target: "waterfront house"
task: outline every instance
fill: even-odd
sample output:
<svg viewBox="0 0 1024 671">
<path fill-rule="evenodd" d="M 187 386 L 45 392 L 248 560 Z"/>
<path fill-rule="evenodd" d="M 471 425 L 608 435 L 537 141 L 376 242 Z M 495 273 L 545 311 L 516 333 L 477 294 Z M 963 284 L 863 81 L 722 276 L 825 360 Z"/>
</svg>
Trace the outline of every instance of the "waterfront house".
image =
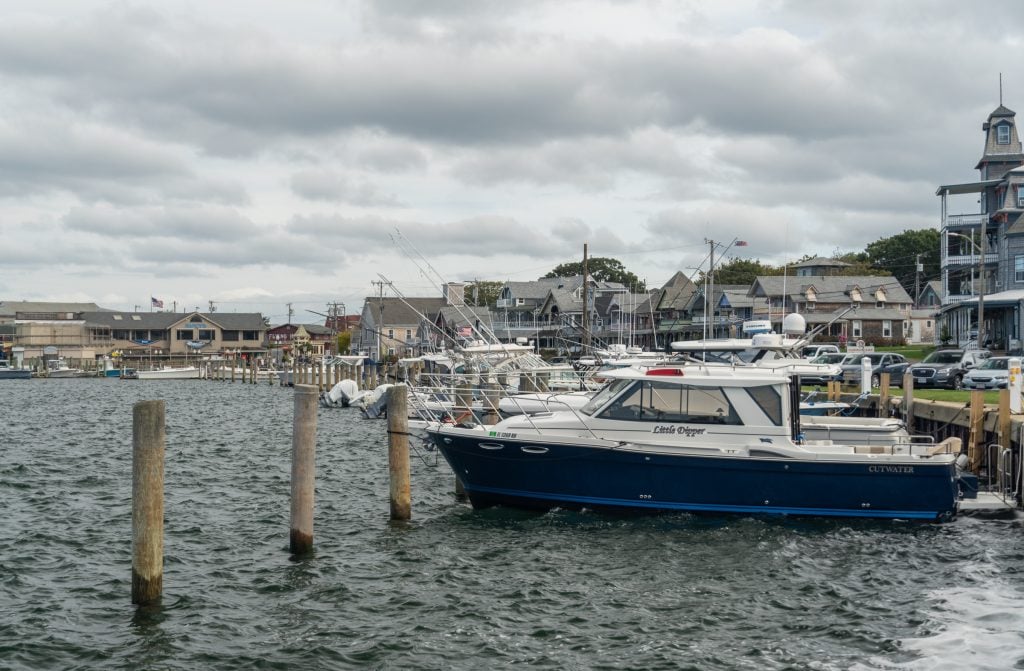
<svg viewBox="0 0 1024 671">
<path fill-rule="evenodd" d="M 877 276 L 758 276 L 747 292 L 750 296 L 767 300 L 766 313 L 755 318 L 771 320 L 775 332 L 781 332 L 782 320 L 787 313 L 798 312 L 804 316 L 810 328 L 833 321 L 838 311 L 854 308 L 817 337 L 818 342 L 863 340 L 875 344 L 904 344 L 906 321 L 910 318 L 913 300 L 892 274 Z"/>
<path fill-rule="evenodd" d="M 661 348 L 667 347 L 667 343 L 693 337 L 691 308 L 694 296 L 698 290 L 697 286 L 681 271 L 677 271 L 662 287 L 654 304 L 658 345 Z"/>
<path fill-rule="evenodd" d="M 286 354 L 289 358 L 296 352 L 300 352 L 305 356 L 321 357 L 325 354 L 336 353 L 336 332 L 327 326 L 319 324 L 292 324 L 288 323 L 268 328 L 267 337 L 270 348 L 280 352 L 282 360 Z"/>
<path fill-rule="evenodd" d="M 260 313 L 141 312 L 106 311 L 81 314 L 88 340 L 101 347 L 104 353 L 117 352 L 127 361 L 140 360 L 181 363 L 192 357 L 229 356 L 240 355 L 244 357 L 265 355 L 267 351 L 266 334 L 268 327 Z"/>
<path fill-rule="evenodd" d="M 1019 350 L 1024 325 L 1024 218 L 1024 153 L 1015 120 L 1015 112 L 1000 104 L 981 127 L 985 135 L 983 153 L 975 168 L 979 173 L 979 180 L 938 186 L 936 193 L 941 199 L 941 223 L 940 262 L 942 277 L 942 328 L 946 329 L 953 339 L 962 341 L 977 324 L 981 313 L 986 342 L 996 349 Z"/>
</svg>

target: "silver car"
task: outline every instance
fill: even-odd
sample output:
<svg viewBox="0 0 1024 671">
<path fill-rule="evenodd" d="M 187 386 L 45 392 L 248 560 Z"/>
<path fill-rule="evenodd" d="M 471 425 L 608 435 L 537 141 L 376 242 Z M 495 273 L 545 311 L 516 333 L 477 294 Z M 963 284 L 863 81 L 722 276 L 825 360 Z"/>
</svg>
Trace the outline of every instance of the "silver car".
<svg viewBox="0 0 1024 671">
<path fill-rule="evenodd" d="M 998 357 L 991 357 L 987 359 L 977 367 L 970 370 L 964 375 L 962 382 L 964 389 L 980 390 L 989 389 L 1001 389 L 1007 387 L 1009 374 L 1008 365 L 1010 357 L 1000 356 Z"/>
</svg>

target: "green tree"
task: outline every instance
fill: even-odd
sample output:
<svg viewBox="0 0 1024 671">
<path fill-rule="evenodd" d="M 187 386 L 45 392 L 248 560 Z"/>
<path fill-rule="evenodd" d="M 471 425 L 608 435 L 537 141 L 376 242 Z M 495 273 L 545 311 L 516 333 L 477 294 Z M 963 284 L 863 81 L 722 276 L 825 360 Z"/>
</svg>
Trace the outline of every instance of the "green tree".
<svg viewBox="0 0 1024 671">
<path fill-rule="evenodd" d="M 349 354 L 350 352 L 352 333 L 349 331 L 345 331 L 337 334 L 337 350 L 339 354 Z"/>
<path fill-rule="evenodd" d="M 613 282 L 619 282 L 628 288 L 634 293 L 646 293 L 646 283 L 638 278 L 634 273 L 628 271 L 621 262 L 613 258 L 599 257 L 588 258 L 587 267 L 589 276 L 598 281 Z M 562 263 L 544 276 L 544 278 L 565 277 L 583 275 L 583 265 L 582 261 Z"/>
<path fill-rule="evenodd" d="M 875 269 L 892 273 L 909 294 L 914 297 L 915 282 L 918 277 L 916 267 L 918 256 L 923 267 L 923 271 L 920 277 L 922 284 L 930 279 L 937 278 L 940 274 L 940 261 L 939 254 L 941 238 L 940 233 L 937 229 L 905 230 L 899 234 L 877 240 L 867 245 L 865 253 Z"/>
<path fill-rule="evenodd" d="M 482 281 L 478 280 L 466 286 L 464 290 L 464 299 L 467 305 L 480 306 L 495 306 L 504 283 L 497 281 Z"/>
<path fill-rule="evenodd" d="M 748 285 L 753 283 L 758 276 L 781 275 L 783 269 L 763 263 L 758 260 L 754 260 L 738 258 L 731 259 L 715 267 L 714 282 L 718 285 Z M 704 283 L 706 272 L 702 270 L 699 276 L 698 283 Z"/>
</svg>

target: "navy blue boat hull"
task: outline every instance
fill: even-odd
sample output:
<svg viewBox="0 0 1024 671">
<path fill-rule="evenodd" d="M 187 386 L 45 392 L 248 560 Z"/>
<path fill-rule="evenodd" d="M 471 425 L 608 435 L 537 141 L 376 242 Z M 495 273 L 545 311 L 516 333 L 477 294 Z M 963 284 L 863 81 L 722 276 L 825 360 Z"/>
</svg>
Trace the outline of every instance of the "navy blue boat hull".
<svg viewBox="0 0 1024 671">
<path fill-rule="evenodd" d="M 460 479 L 474 508 L 499 504 L 544 510 L 552 507 L 637 510 L 665 510 L 941 520 L 954 516 L 958 497 L 956 466 L 948 462 L 889 465 L 882 463 L 802 460 L 781 458 L 699 456 L 596 447 L 583 444 L 556 444 L 491 438 L 484 435 L 430 433 L 433 440 Z"/>
</svg>

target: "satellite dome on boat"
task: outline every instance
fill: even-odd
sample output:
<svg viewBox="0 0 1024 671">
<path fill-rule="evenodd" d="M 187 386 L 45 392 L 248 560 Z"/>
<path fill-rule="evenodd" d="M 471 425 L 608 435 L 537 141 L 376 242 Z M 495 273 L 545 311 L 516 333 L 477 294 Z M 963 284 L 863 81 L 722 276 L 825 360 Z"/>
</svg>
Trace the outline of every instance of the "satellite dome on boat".
<svg viewBox="0 0 1024 671">
<path fill-rule="evenodd" d="M 806 330 L 806 321 L 804 317 L 797 313 L 790 313 L 783 318 L 783 333 L 789 335 L 802 335 Z"/>
</svg>

